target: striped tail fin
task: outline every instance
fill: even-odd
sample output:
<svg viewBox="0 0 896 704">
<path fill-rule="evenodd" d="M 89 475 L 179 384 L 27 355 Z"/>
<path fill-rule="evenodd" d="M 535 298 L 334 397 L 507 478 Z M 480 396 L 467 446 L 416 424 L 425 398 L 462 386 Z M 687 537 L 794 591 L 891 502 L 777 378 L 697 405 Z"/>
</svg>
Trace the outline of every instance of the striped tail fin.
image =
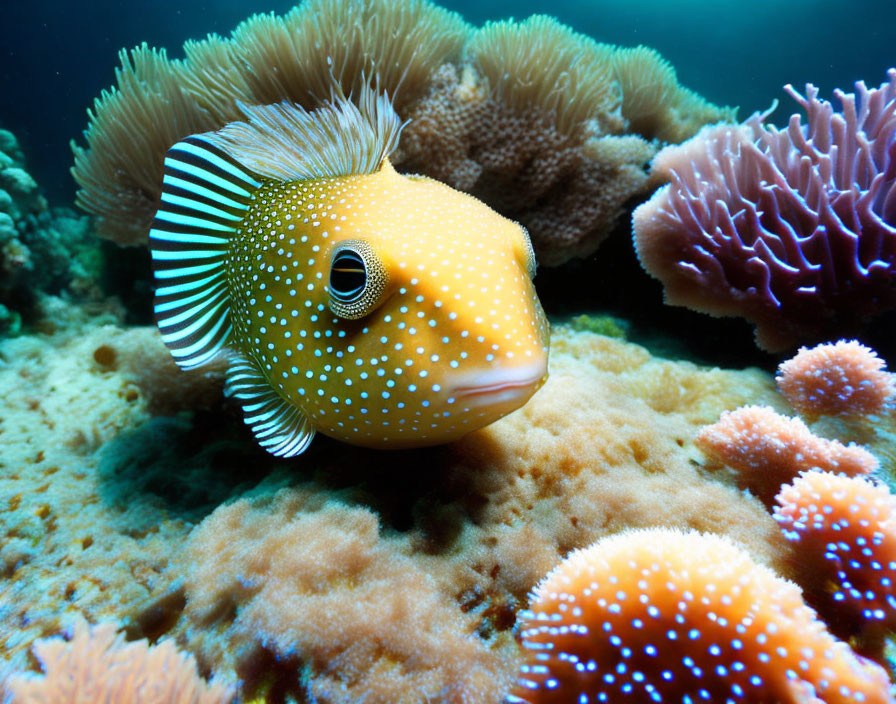
<svg viewBox="0 0 896 704">
<path fill-rule="evenodd" d="M 189 369 L 207 362 L 225 345 L 232 330 L 226 272 L 226 262 L 229 240 L 242 221 L 253 193 L 261 184 L 256 174 L 248 170 L 202 134 L 186 138 L 169 149 L 164 164 L 164 175 L 161 202 L 150 231 L 150 244 L 156 284 L 155 315 L 164 341 L 180 368 Z"/>
</svg>

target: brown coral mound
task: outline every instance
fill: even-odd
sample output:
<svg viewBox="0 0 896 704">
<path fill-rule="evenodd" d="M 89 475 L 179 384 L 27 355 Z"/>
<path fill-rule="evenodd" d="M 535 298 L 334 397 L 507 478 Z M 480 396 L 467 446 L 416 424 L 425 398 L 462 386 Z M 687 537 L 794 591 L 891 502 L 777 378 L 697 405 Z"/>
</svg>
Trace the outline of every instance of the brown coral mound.
<svg viewBox="0 0 896 704">
<path fill-rule="evenodd" d="M 647 180 L 644 167 L 655 151 L 655 146 L 637 136 L 603 132 L 599 119 L 620 119 L 617 106 L 615 114 L 592 108 L 593 119 L 580 123 L 573 132 L 565 132 L 556 125 L 550 113 L 531 103 L 526 109 L 512 108 L 491 94 L 488 83 L 475 69 L 445 65 L 438 71 L 428 92 L 407 111 L 411 121 L 403 131 L 399 160 L 401 169 L 423 173 L 477 196 L 502 213 L 516 219 L 528 229 L 540 265 L 553 266 L 594 251 L 622 214 L 625 201 L 644 190 Z"/>
<path fill-rule="evenodd" d="M 232 700 L 232 691 L 220 685 L 208 685 L 199 676 L 194 659 L 179 652 L 170 639 L 150 648 L 145 641 L 125 643 L 122 635 L 116 636 L 116 625 L 108 622 L 89 628 L 82 620 L 75 625 L 70 641 L 54 638 L 39 641 L 32 647 L 45 673 L 43 677 L 13 675 L 3 684 L 11 698 L 11 704 L 94 704 L 101 702 L 136 704 L 226 704 Z"/>
<path fill-rule="evenodd" d="M 476 620 L 450 605 L 451 599 L 422 568 L 379 534 L 377 520 L 369 510 L 321 502 L 303 492 L 285 491 L 274 497 L 270 505 L 254 505 L 246 499 L 220 508 L 191 535 L 186 557 L 196 565 L 187 579 L 187 616 L 196 632 L 220 620 L 222 604 L 239 604 L 229 635 L 228 659 L 265 647 L 279 659 L 304 664 L 312 678 L 308 694 L 311 701 L 380 704 L 402 704 L 430 700 L 455 704 L 492 701 L 494 692 L 502 689 L 499 656 L 474 635 Z"/>
<path fill-rule="evenodd" d="M 630 55 L 584 37 L 550 19 L 536 16 L 523 23 L 499 22 L 475 31 L 457 15 L 422 0 L 309 0 L 283 16 L 260 15 L 249 18 L 226 39 L 215 36 L 185 44 L 184 60 L 168 60 L 163 52 L 141 47 L 123 55 L 117 85 L 96 101 L 85 136 L 87 148 L 75 147 L 74 177 L 81 187 L 77 203 L 97 216 L 100 235 L 126 245 L 143 243 L 159 196 L 163 155 L 172 143 L 192 133 L 216 129 L 240 117 L 237 100 L 251 105 L 291 100 L 310 108 L 329 95 L 333 75 L 348 95 L 363 79 L 374 80 L 394 98 L 400 115 L 411 118 L 395 166 L 440 178 L 487 201 L 529 228 L 542 261 L 553 264 L 594 251 L 622 212 L 625 202 L 646 189 L 645 167 L 656 148 L 650 140 L 684 139 L 703 124 L 733 117 L 732 111 L 711 106 L 678 85 L 673 73 L 657 54 L 642 49 Z"/>
<path fill-rule="evenodd" d="M 657 359 L 636 345 L 560 326 L 553 332 L 551 378 L 523 409 L 455 444 L 426 451 L 375 453 L 333 443 L 287 464 L 255 451 L 249 434 L 229 440 L 238 451 L 210 468 L 209 484 L 219 487 L 237 464 L 253 481 L 233 487 L 229 495 L 244 495 L 194 527 L 165 510 L 149 511 L 138 489 L 128 483 L 127 506 L 110 505 L 96 450 L 116 433 L 147 423 L 153 404 L 170 413 L 204 403 L 203 382 L 216 392 L 216 378 L 196 378 L 178 398 L 176 380 L 184 375 L 155 358 L 165 353 L 153 332 L 94 326 L 45 338 L 21 338 L 0 344 L 0 389 L 10 408 L 0 419 L 3 447 L 0 459 L 0 553 L 5 576 L 0 586 L 0 656 L 19 670 L 28 669 L 27 650 L 33 641 L 60 630 L 62 621 L 79 612 L 92 622 L 114 617 L 129 622 L 138 635 L 174 637 L 218 681 L 240 681 L 243 700 L 345 702 L 465 701 L 499 704 L 523 657 L 512 626 L 530 588 L 569 551 L 629 527 L 664 525 L 728 534 L 760 561 L 786 570 L 787 542 L 758 500 L 738 490 L 723 474 L 706 472 L 692 439 L 697 429 L 744 403 L 781 404 L 770 377 L 756 370 L 734 372 Z M 171 452 L 152 470 L 169 482 L 181 479 L 195 457 Z M 139 458 L 121 472 L 142 471 Z M 154 441 L 166 445 L 172 437 L 159 433 Z"/>
</svg>

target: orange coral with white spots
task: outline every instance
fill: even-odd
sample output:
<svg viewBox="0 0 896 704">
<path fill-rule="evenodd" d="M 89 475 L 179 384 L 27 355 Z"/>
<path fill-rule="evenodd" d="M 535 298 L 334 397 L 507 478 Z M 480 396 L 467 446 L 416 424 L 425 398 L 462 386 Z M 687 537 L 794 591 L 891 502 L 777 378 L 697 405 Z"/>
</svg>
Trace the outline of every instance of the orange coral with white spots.
<svg viewBox="0 0 896 704">
<path fill-rule="evenodd" d="M 788 538 L 798 545 L 799 566 L 806 578 L 807 595 L 833 628 L 844 635 L 866 635 L 884 628 L 896 628 L 896 499 L 885 486 L 859 477 L 850 477 L 819 471 L 804 472 L 793 484 L 782 487 L 773 513 Z"/>
<path fill-rule="evenodd" d="M 885 371 L 885 363 L 873 350 L 855 341 L 840 340 L 835 343 L 822 344 L 810 349 L 802 346 L 796 356 L 780 365 L 776 380 L 782 393 L 799 413 L 808 418 L 838 415 L 866 415 L 881 411 L 889 399 L 896 394 L 896 376 Z"/>
<path fill-rule="evenodd" d="M 535 588 L 529 611 L 522 614 L 522 642 L 529 654 L 507 702 L 537 704 L 593 704 L 597 702 L 727 702 L 891 702 L 885 670 L 855 655 L 847 645 L 835 639 L 804 603 L 799 588 L 757 563 L 725 537 L 663 529 L 650 529 L 619 534 L 571 554 Z"/>
<path fill-rule="evenodd" d="M 849 445 L 815 436 L 801 420 L 780 415 L 769 407 L 746 406 L 722 414 L 720 421 L 701 429 L 695 438 L 696 444 L 705 452 L 712 455 L 739 472 L 740 487 L 749 489 L 768 506 L 772 505 L 780 486 L 791 481 L 801 471 L 817 467 L 850 475 L 868 474 L 878 468 L 878 460 L 865 449 L 853 444 Z"/>
</svg>

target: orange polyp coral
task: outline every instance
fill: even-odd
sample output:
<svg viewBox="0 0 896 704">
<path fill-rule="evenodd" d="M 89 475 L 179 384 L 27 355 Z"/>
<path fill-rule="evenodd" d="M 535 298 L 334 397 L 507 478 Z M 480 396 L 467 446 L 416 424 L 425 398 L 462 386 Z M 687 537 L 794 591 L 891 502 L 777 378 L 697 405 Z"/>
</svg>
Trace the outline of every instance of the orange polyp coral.
<svg viewBox="0 0 896 704">
<path fill-rule="evenodd" d="M 822 344 L 812 348 L 801 348 L 796 356 L 780 365 L 776 380 L 781 391 L 796 410 L 807 418 L 838 415 L 866 415 L 881 411 L 887 402 L 896 392 L 896 376 L 884 371 L 885 364 L 874 351 L 855 341 L 840 340 L 835 343 Z"/>
<path fill-rule="evenodd" d="M 694 441 L 703 451 L 713 455 L 739 472 L 739 485 L 750 490 L 767 505 L 771 506 L 781 485 L 790 482 L 802 471 L 817 467 L 850 475 L 867 474 L 878 469 L 878 460 L 866 450 L 853 444 L 849 445 L 815 436 L 801 420 L 780 415 L 769 407 L 746 406 L 722 414 L 719 421 L 701 429 Z"/>
<path fill-rule="evenodd" d="M 799 588 L 757 563 L 725 537 L 666 529 L 630 531 L 599 541 L 590 547 L 573 552 L 534 589 L 529 610 L 521 614 L 521 633 L 528 655 L 507 701 L 512 704 L 594 704 L 598 702 L 826 702 L 891 702 L 885 670 L 857 655 L 830 634 L 803 601 Z"/>
<path fill-rule="evenodd" d="M 816 589 L 808 588 L 807 593 L 819 599 L 818 608 L 835 629 L 846 635 L 858 634 L 872 639 L 880 628 L 896 628 L 896 499 L 885 486 L 857 477 L 848 477 L 820 471 L 803 472 L 791 485 L 784 486 L 778 496 L 774 514 L 787 538 L 796 542 L 802 571 L 821 587 Z"/>
</svg>

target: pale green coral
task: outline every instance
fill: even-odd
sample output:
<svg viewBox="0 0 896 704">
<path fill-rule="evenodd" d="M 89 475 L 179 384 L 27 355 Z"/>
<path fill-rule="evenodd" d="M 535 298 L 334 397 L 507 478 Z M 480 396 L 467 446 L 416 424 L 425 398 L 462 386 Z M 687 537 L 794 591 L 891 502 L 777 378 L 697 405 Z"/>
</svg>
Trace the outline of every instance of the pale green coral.
<svg viewBox="0 0 896 704">
<path fill-rule="evenodd" d="M 625 320 L 608 315 L 596 315 L 582 314 L 569 319 L 569 325 L 574 330 L 584 332 L 589 332 L 615 338 L 624 339 L 627 337 L 630 325 Z"/>
<path fill-rule="evenodd" d="M 34 304 L 45 293 L 57 294 L 65 292 L 81 297 L 96 298 L 99 294 L 98 284 L 103 264 L 101 252 L 91 230 L 90 219 L 65 208 L 50 208 L 38 185 L 25 168 L 24 156 L 12 133 L 0 130 L 0 307 L 0 336 L 20 333 L 23 318 L 33 318 Z"/>
</svg>

